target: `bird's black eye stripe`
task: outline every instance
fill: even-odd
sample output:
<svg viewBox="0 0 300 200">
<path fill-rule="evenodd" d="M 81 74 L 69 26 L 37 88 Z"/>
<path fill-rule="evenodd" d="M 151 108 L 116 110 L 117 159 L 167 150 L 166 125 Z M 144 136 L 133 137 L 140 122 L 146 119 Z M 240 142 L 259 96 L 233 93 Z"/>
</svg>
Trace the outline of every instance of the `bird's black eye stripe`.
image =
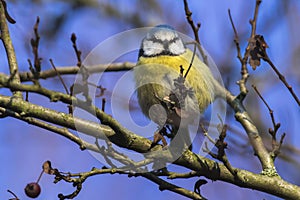
<svg viewBox="0 0 300 200">
<path fill-rule="evenodd" d="M 142 56 L 144 56 L 144 50 L 141 48 L 139 49 L 138 58 Z"/>
</svg>

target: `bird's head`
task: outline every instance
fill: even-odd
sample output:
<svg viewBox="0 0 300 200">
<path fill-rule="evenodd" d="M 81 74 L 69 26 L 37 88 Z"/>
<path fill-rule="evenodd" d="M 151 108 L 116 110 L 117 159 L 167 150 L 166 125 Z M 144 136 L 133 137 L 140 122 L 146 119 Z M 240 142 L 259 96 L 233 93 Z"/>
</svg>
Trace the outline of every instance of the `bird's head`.
<svg viewBox="0 0 300 200">
<path fill-rule="evenodd" d="M 178 34 L 173 27 L 166 25 L 158 25 L 150 30 L 145 37 L 142 42 L 139 54 L 139 58 L 140 56 L 147 57 L 152 57 L 156 56 L 163 55 L 177 56 L 184 53 L 186 50 L 185 46 L 182 40 L 179 36 Z"/>
</svg>

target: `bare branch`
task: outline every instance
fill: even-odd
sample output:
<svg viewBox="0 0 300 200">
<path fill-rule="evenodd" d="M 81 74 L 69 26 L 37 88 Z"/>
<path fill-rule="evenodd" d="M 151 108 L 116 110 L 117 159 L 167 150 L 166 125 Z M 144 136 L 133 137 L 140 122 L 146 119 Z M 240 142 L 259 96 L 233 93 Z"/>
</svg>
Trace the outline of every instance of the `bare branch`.
<svg viewBox="0 0 300 200">
<path fill-rule="evenodd" d="M 63 85 L 63 86 L 65 90 L 68 95 L 70 94 L 66 85 L 64 82 L 64 81 L 61 76 L 59 72 L 58 73 L 57 69 L 54 64 L 52 59 L 50 59 L 50 61 L 51 65 L 57 74 L 58 77 Z"/>
<path fill-rule="evenodd" d="M 238 170 L 239 176 L 245 177 L 240 181 L 236 182 L 236 180 L 224 165 L 216 163 L 208 159 L 196 155 L 189 151 L 187 151 L 182 156 L 182 157 L 175 161 L 175 164 L 186 167 L 189 169 L 197 171 L 206 177 L 215 180 L 221 180 L 245 187 L 256 189 L 274 194 L 278 196 L 290 199 L 297 199 L 300 195 L 295 191 L 300 191 L 300 190 L 295 188 L 296 187 L 280 179 L 272 178 L 255 174 L 242 170 Z M 121 147 L 125 147 L 139 152 L 143 152 L 146 146 L 151 147 L 151 141 L 122 129 L 125 129 L 120 126 L 110 118 L 110 124 L 113 129 L 118 131 L 116 133 L 107 127 L 97 124 L 90 127 L 91 123 L 84 122 L 83 126 L 92 128 L 86 132 L 89 133 L 94 133 L 93 137 L 102 137 L 99 133 L 104 132 L 107 137 L 111 139 L 111 141 Z M 68 125 L 60 122 L 59 116 L 61 116 L 64 121 L 69 123 L 74 121 L 75 117 L 68 120 L 69 116 L 61 113 L 57 114 L 51 112 L 47 109 L 29 103 L 21 100 L 0 96 L 0 106 L 5 107 L 20 113 L 25 109 L 26 111 L 26 116 L 39 117 L 43 120 L 48 120 L 51 118 L 53 123 L 59 123 L 60 125 L 68 127 Z M 258 180 L 268 184 L 257 183 Z M 116 134 L 118 134 L 117 138 L 111 137 Z M 163 157 L 167 157 L 167 155 L 160 155 Z M 31 109 L 26 109 L 29 105 Z M 282 183 L 278 183 L 279 180 Z M 285 189 L 282 189 L 283 185 Z M 276 184 L 273 182 L 276 181 Z M 271 183 L 272 189 L 270 186 Z"/>
<path fill-rule="evenodd" d="M 201 200 L 205 200 L 205 198 L 203 198 L 198 194 L 196 193 L 175 185 L 168 182 L 158 177 L 152 173 L 150 172 L 141 173 L 139 172 L 134 172 L 126 170 L 126 168 L 109 168 L 109 169 L 104 167 L 103 169 L 93 168 L 91 171 L 79 173 L 68 173 L 60 172 L 56 169 L 53 169 L 53 175 L 55 175 L 55 182 L 63 181 L 71 183 L 75 186 L 76 186 L 76 190 L 72 193 L 68 195 L 59 194 L 59 199 L 64 199 L 73 198 L 77 196 L 81 190 L 82 186 L 86 179 L 92 176 L 103 174 L 124 174 L 129 176 L 130 177 L 143 177 L 155 183 L 159 186 L 160 191 L 167 190 L 172 191 L 179 194 L 187 197 L 193 199 Z"/>
<path fill-rule="evenodd" d="M 138 152 L 144 152 L 148 151 L 151 147 L 152 142 L 149 140 L 133 133 L 127 130 L 122 130 L 121 125 L 119 124 L 109 116 L 104 113 L 97 113 L 112 124 L 111 129 L 110 127 L 93 122 L 74 117 L 71 115 L 64 113 L 51 110 L 25 101 L 14 99 L 0 95 L 0 106 L 11 110 L 18 113 L 24 113 L 25 116 L 32 117 L 52 123 L 75 130 L 79 130 L 79 131 L 96 138 L 105 139 L 110 139 L 114 143 L 121 147 L 129 148 Z M 22 112 L 25 108 L 26 113 Z M 118 130 L 116 132 L 112 129 Z M 115 136 L 118 135 L 118 137 Z"/>
<path fill-rule="evenodd" d="M 263 0 L 256 0 L 254 15 L 252 20 L 250 20 L 250 23 L 252 27 L 251 36 L 251 38 L 254 38 L 256 34 L 257 19 L 258 15 L 259 8 L 262 1 Z"/>
<path fill-rule="evenodd" d="M 251 49 L 252 41 L 253 41 L 256 34 L 256 29 L 258 13 L 261 2 L 261 0 L 256 0 L 255 9 L 253 19 L 250 20 L 251 28 L 251 33 L 249 41 L 244 54 L 243 58 L 241 62 L 241 79 L 237 82 L 240 88 L 240 93 L 239 97 L 243 102 L 243 100 L 248 92 L 246 85 L 249 75 L 248 71 L 247 64 L 249 57 Z"/>
<path fill-rule="evenodd" d="M 251 38 L 249 44 L 251 44 L 250 47 L 250 64 L 255 71 L 256 67 L 260 65 L 260 60 L 262 59 L 269 64 L 278 77 L 285 86 L 288 89 L 292 96 L 295 100 L 297 103 L 299 107 L 300 105 L 300 101 L 298 97 L 295 93 L 291 85 L 287 82 L 285 77 L 284 77 L 273 63 L 269 57 L 266 51 L 266 49 L 268 46 L 262 35 L 255 35 L 254 38 Z"/>
<path fill-rule="evenodd" d="M 273 150 L 270 153 L 271 157 L 275 160 L 278 156 L 280 153 L 283 142 L 286 135 L 286 133 L 283 133 L 281 136 L 280 140 L 278 143 L 276 139 L 273 139 L 272 142 L 272 146 Z"/>
<path fill-rule="evenodd" d="M 269 132 L 272 137 L 272 150 L 270 153 L 270 154 L 274 161 L 278 155 L 279 155 L 280 151 L 284 138 L 286 134 L 285 133 L 282 135 L 279 144 L 277 141 L 277 132 L 281 125 L 280 124 L 275 122 L 275 118 L 273 112 L 273 111 L 270 107 L 266 101 L 262 96 L 255 85 L 252 85 L 252 86 L 258 95 L 264 103 L 268 109 L 269 111 L 270 116 L 272 121 L 273 126 L 273 130 L 271 127 L 269 130 Z"/>
<path fill-rule="evenodd" d="M 40 20 L 38 16 L 37 19 L 33 29 L 34 29 L 34 32 L 35 38 L 32 38 L 31 41 L 32 51 L 34 55 L 34 69 L 32 68 L 31 70 L 36 77 L 34 78 L 38 79 L 39 74 L 41 70 L 41 60 L 42 60 L 39 56 L 38 47 L 39 49 L 40 36 L 38 32 L 38 28 Z"/>
<path fill-rule="evenodd" d="M 1 0 L 0 4 L 1 3 L 2 3 L 5 11 L 5 15 L 8 22 L 12 24 L 15 24 L 16 22 L 10 15 L 7 9 L 7 5 L 5 1 L 6 0 Z"/>
<path fill-rule="evenodd" d="M 209 65 L 208 60 L 206 55 L 203 49 L 199 38 L 199 34 L 198 33 L 201 26 L 200 22 L 199 24 L 198 22 L 196 26 L 192 18 L 192 13 L 189 8 L 189 6 L 187 0 L 183 0 L 184 6 L 184 8 L 186 16 L 187 21 L 190 25 L 194 34 L 194 37 L 198 48 L 203 59 L 203 61 L 208 67 Z"/>
<path fill-rule="evenodd" d="M 10 116 L 36 126 L 52 132 L 62 136 L 70 140 L 75 143 L 79 146 L 81 150 L 85 150 L 86 149 L 91 150 L 95 152 L 99 152 L 99 151 L 96 145 L 91 145 L 93 144 L 88 143 L 81 139 L 77 136 L 73 134 L 66 128 L 60 128 L 55 126 L 48 123 L 46 123 L 40 120 L 38 120 L 32 117 L 23 116 L 20 114 L 11 110 L 5 108 L 1 108 L 0 106 L 0 112 L 5 115 Z"/>
<path fill-rule="evenodd" d="M 179 187 L 173 184 L 169 183 L 166 181 L 156 176 L 151 173 L 141 173 L 140 176 L 144 177 L 153 182 L 159 185 L 159 189 L 162 191 L 164 190 L 168 190 L 189 198 L 197 200 L 205 200 L 205 198 L 195 192 L 190 191 L 181 187 Z"/>
<path fill-rule="evenodd" d="M 19 71 L 15 52 L 10 36 L 10 35 L 7 23 L 6 22 L 6 17 L 5 13 L 7 13 L 6 9 L 4 8 L 5 4 L 6 3 L 2 0 L 1 0 L 0 5 L 0 23 L 1 39 L 5 48 L 6 53 L 9 67 L 11 77 L 10 80 L 15 83 L 20 83 Z M 17 91 L 15 93 L 14 91 L 14 96 L 21 98 L 23 98 L 23 96 L 21 92 Z"/>
<path fill-rule="evenodd" d="M 266 101 L 262 96 L 255 85 L 253 84 L 252 86 L 255 91 L 263 102 L 267 108 L 269 112 L 272 122 L 274 130 L 275 134 L 280 126 L 280 123 L 276 123 L 275 121 L 274 114 L 273 110 L 272 110 Z"/>
<path fill-rule="evenodd" d="M 241 187 L 256 189 L 256 187 L 260 187 L 260 191 L 263 191 L 277 196 L 282 198 L 291 199 L 295 200 L 299 198 L 300 194 L 300 187 L 289 183 L 280 178 L 281 177 L 275 176 L 271 177 L 263 175 L 258 175 L 251 172 L 239 169 L 233 167 L 233 170 L 236 171 L 238 177 L 243 177 L 237 181 L 235 176 L 231 174 L 225 165 L 215 162 L 195 154 L 187 150 L 179 159 L 175 161 L 175 164 L 186 167 L 190 169 L 194 170 L 200 173 L 200 175 L 204 176 L 209 179 L 214 180 L 222 180 L 226 179 L 229 182 Z M 261 188 L 261 183 L 265 183 L 264 189 Z M 284 197 L 283 193 L 288 194 L 290 197 Z M 255 180 L 256 183 L 252 182 Z M 288 189 L 290 191 L 287 193 Z"/>
<path fill-rule="evenodd" d="M 274 162 L 272 159 L 263 143 L 258 131 L 242 103 L 248 92 L 246 85 L 247 80 L 249 75 L 248 73 L 247 64 L 250 54 L 250 52 L 253 46 L 253 42 L 256 36 L 256 31 L 257 19 L 260 3 L 261 5 L 261 0 L 256 0 L 255 9 L 253 18 L 250 22 L 252 29 L 250 38 L 243 57 L 241 61 L 241 73 L 242 77 L 238 82 L 240 89 L 240 94 L 236 97 L 229 92 L 223 89 L 218 85 L 215 86 L 216 90 L 224 91 L 226 95 L 226 99 L 228 104 L 234 109 L 235 113 L 236 120 L 240 122 L 246 131 L 250 141 L 255 153 L 258 157 L 262 165 L 263 170 L 262 173 L 266 174 L 263 172 L 268 170 L 269 175 L 277 175 L 276 168 L 275 170 Z M 231 22 L 232 24 L 234 30 L 233 22 L 231 18 Z M 271 170 L 274 173 L 269 173 Z M 229 11 L 229 16 L 231 16 L 230 13 Z"/>
<path fill-rule="evenodd" d="M 261 138 L 257 129 L 248 113 L 242 103 L 240 98 L 233 95 L 219 84 L 216 80 L 214 84 L 214 85 L 216 92 L 222 94 L 226 94 L 226 100 L 228 104 L 232 107 L 235 113 L 235 117 L 238 122 L 242 125 L 246 132 L 253 148 L 255 155 L 257 155 L 261 163 L 263 171 L 266 169 L 267 170 L 271 169 L 274 170 L 274 174 L 277 174 L 276 169 L 275 171 L 274 163 L 267 150 L 263 143 L 262 138 Z"/>
<path fill-rule="evenodd" d="M 236 46 L 237 52 L 237 57 L 239 60 L 242 65 L 243 63 L 243 58 L 242 58 L 240 45 L 239 38 L 237 31 L 232 18 L 230 9 L 228 9 L 228 13 L 229 17 L 234 33 L 234 41 Z"/>
<path fill-rule="evenodd" d="M 76 42 L 77 38 L 75 34 L 76 33 L 72 33 L 71 37 L 72 45 L 74 49 L 77 59 L 77 66 L 80 68 L 82 66 L 81 55 L 82 54 L 80 50 L 78 48 Z"/>
<path fill-rule="evenodd" d="M 135 65 L 135 63 L 127 62 L 123 62 L 125 63 L 120 63 L 102 64 L 91 66 L 86 66 L 86 68 L 91 75 L 93 73 L 108 72 L 127 71 L 132 69 Z M 53 69 L 42 71 L 40 73 L 39 77 L 40 79 L 44 79 L 51 78 L 57 76 L 57 72 L 59 73 L 61 75 L 73 75 L 79 73 L 80 69 L 76 66 L 64 66 L 60 67 L 56 67 L 56 71 Z M 32 73 L 28 72 L 20 72 L 20 77 L 22 82 L 30 81 L 34 78 Z"/>
<path fill-rule="evenodd" d="M 287 82 L 285 76 L 283 76 L 277 68 L 270 59 L 267 54 L 264 55 L 266 55 L 263 59 L 270 65 L 273 70 L 277 75 L 280 80 L 285 86 L 289 91 L 292 96 L 297 103 L 299 107 L 300 105 L 300 101 L 298 97 L 294 91 L 292 86 Z"/>
<path fill-rule="evenodd" d="M 207 146 L 207 143 L 205 143 L 205 148 L 202 150 L 207 153 L 214 158 L 217 159 L 222 162 L 231 173 L 233 175 L 237 177 L 237 172 L 238 171 L 234 170 L 227 157 L 225 150 L 227 147 L 227 143 L 223 140 L 225 140 L 227 129 L 227 125 L 225 124 L 221 124 L 223 125 L 218 125 L 218 130 L 220 133 L 219 138 L 215 141 L 210 137 L 206 129 L 201 125 L 203 132 L 206 137 L 208 137 L 209 141 L 214 144 L 217 149 L 218 149 L 218 153 L 216 154 L 211 151 Z"/>
<path fill-rule="evenodd" d="M 9 190 L 6 191 L 14 196 L 14 199 L 9 199 L 12 200 L 20 200 L 15 193 Z"/>
</svg>

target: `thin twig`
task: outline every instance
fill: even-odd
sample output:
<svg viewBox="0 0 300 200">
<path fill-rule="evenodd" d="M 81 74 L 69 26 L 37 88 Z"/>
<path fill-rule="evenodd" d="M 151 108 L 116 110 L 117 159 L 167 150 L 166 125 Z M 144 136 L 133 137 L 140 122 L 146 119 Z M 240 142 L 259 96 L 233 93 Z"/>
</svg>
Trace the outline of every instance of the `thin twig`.
<svg viewBox="0 0 300 200">
<path fill-rule="evenodd" d="M 276 123 L 273 110 L 270 107 L 267 102 L 260 93 L 255 85 L 252 85 L 253 88 L 263 102 L 267 108 L 269 112 L 272 122 L 273 126 L 273 130 L 271 127 L 269 130 L 269 132 L 272 137 L 272 150 L 270 154 L 274 161 L 278 155 L 279 155 L 282 144 L 286 134 L 284 132 L 281 136 L 281 138 L 278 144 L 277 139 L 277 132 L 281 125 L 279 124 L 281 123 Z"/>
<path fill-rule="evenodd" d="M 164 190 L 168 190 L 176 193 L 189 198 L 196 200 L 205 200 L 205 198 L 201 196 L 201 195 L 186 189 L 170 183 L 156 176 L 151 173 L 140 173 L 142 174 L 137 174 L 139 175 L 146 178 L 151 181 L 159 185 L 159 189 L 162 191 Z"/>
<path fill-rule="evenodd" d="M 12 200 L 20 200 L 15 193 L 10 190 L 7 190 L 8 193 L 12 194 L 15 198 L 13 199 L 9 199 Z"/>
<path fill-rule="evenodd" d="M 254 38 L 251 38 L 249 44 L 251 44 L 250 53 L 250 64 L 255 71 L 256 67 L 260 65 L 262 59 L 270 65 L 273 70 L 277 75 L 280 80 L 285 86 L 289 91 L 299 106 L 300 106 L 300 102 L 298 97 L 295 93 L 292 87 L 287 81 L 285 77 L 284 77 L 273 63 L 269 57 L 266 50 L 268 47 L 268 46 L 262 35 L 255 35 Z"/>
<path fill-rule="evenodd" d="M 135 172 L 130 171 L 130 168 L 123 167 L 121 168 L 109 168 L 109 169 L 104 167 L 103 169 L 93 168 L 91 171 L 79 173 L 67 173 L 59 172 L 57 169 L 54 174 L 56 182 L 63 180 L 64 181 L 70 183 L 72 183 L 77 186 L 77 187 L 75 191 L 72 193 L 68 195 L 59 194 L 61 200 L 62 199 L 66 199 L 71 197 L 73 198 L 77 196 L 81 190 L 83 184 L 87 178 L 97 175 L 106 174 L 124 174 L 129 176 L 130 177 L 143 177 L 157 184 L 158 185 L 160 190 L 168 190 L 192 199 L 201 200 L 205 200 L 200 195 L 196 193 L 186 189 L 170 183 L 162 179 L 150 172 L 143 173 Z M 78 185 L 79 185 L 81 186 L 79 188 Z"/>
<path fill-rule="evenodd" d="M 185 13 L 186 14 L 186 18 L 192 29 L 194 34 L 195 41 L 197 42 L 197 46 L 203 59 L 203 62 L 208 66 L 209 66 L 208 59 L 206 54 L 202 47 L 199 37 L 199 35 L 198 33 L 201 26 L 200 22 L 199 24 L 198 22 L 196 26 L 192 18 L 192 13 L 189 8 L 189 6 L 187 0 L 183 0 Z"/>
<path fill-rule="evenodd" d="M 102 98 L 102 104 L 101 109 L 104 113 L 105 112 L 106 100 L 105 98 Z"/>
<path fill-rule="evenodd" d="M 97 138 L 96 137 L 95 145 L 98 147 L 99 151 L 102 155 L 108 165 L 112 168 L 117 168 L 117 167 L 111 160 L 107 155 L 107 154 L 106 150 L 104 146 L 100 146 L 100 145 Z"/>
<path fill-rule="evenodd" d="M 253 84 L 252 86 L 255 91 L 260 98 L 263 102 L 267 108 L 269 112 L 272 122 L 274 129 L 275 133 L 279 127 L 277 128 L 275 128 L 279 125 L 275 122 L 274 114 L 272 113 L 274 113 L 272 109 L 270 107 L 266 101 L 260 93 L 255 85 Z"/>
<path fill-rule="evenodd" d="M 242 65 L 243 63 L 243 58 L 242 58 L 240 45 L 239 38 L 236 28 L 233 21 L 230 9 L 228 9 L 228 13 L 229 17 L 234 33 L 234 41 L 236 46 L 237 52 L 237 57 L 241 63 Z"/>
<path fill-rule="evenodd" d="M 76 33 L 72 33 L 71 38 L 72 43 L 77 59 L 78 63 L 77 61 L 77 66 L 80 68 L 82 66 L 81 55 L 82 54 L 80 50 L 79 51 L 76 43 L 77 38 L 75 34 Z"/>
<path fill-rule="evenodd" d="M 40 38 L 38 31 L 38 28 L 40 20 L 38 16 L 37 19 L 33 29 L 34 29 L 34 33 L 35 37 L 34 40 L 32 37 L 31 42 L 32 49 L 34 56 L 34 70 L 33 72 L 37 79 L 41 69 L 41 57 L 40 59 L 38 51 Z"/>
<path fill-rule="evenodd" d="M 70 94 L 68 89 L 63 79 L 60 74 L 57 70 L 57 69 L 54 64 L 52 59 L 48 60 L 50 61 L 51 65 L 57 74 L 57 75 L 61 82 L 65 90 L 68 95 Z"/>
<path fill-rule="evenodd" d="M 205 137 L 207 137 L 210 142 L 215 145 L 215 142 L 213 138 L 211 137 L 210 136 L 208 132 L 205 128 L 203 124 L 200 124 L 200 126 L 202 130 Z"/>
<path fill-rule="evenodd" d="M 136 162 L 128 157 L 128 156 L 115 150 L 112 146 L 112 144 L 110 141 L 106 140 L 105 141 L 107 145 L 107 148 L 103 147 L 105 146 L 100 146 L 98 142 L 98 140 L 96 137 L 96 141 L 95 143 L 98 148 L 100 153 L 101 153 L 108 165 L 109 165 L 113 168 L 117 168 L 117 166 L 112 162 L 111 158 L 115 160 L 124 165 L 123 168 L 127 168 L 133 171 L 135 170 L 141 171 L 141 169 L 138 169 L 149 164 L 153 162 L 153 159 L 146 159 L 142 161 L 138 162 Z"/>
<path fill-rule="evenodd" d="M 249 41 L 244 54 L 241 64 L 241 79 L 237 82 L 240 88 L 240 92 L 239 99 L 243 101 L 245 97 L 248 92 L 246 85 L 249 75 L 248 71 L 247 64 L 249 57 L 251 49 L 252 42 L 254 39 L 256 35 L 256 30 L 258 13 L 261 2 L 261 0 L 256 0 L 255 9 L 253 17 L 254 18 L 250 20 L 251 28 L 251 33 Z"/>
<path fill-rule="evenodd" d="M 280 140 L 278 143 L 276 140 L 272 140 L 272 147 L 273 149 L 270 154 L 274 161 L 277 158 L 280 153 L 281 148 L 285 137 L 286 135 L 286 133 L 283 133 L 281 136 Z"/>
<path fill-rule="evenodd" d="M 258 15 L 259 7 L 262 1 L 263 0 L 256 0 L 255 10 L 253 19 L 251 20 L 250 21 L 251 27 L 252 25 L 251 38 L 254 38 L 256 34 L 257 20 Z"/>
<path fill-rule="evenodd" d="M 280 72 L 270 59 L 267 54 L 266 55 L 263 59 L 268 63 L 281 81 L 289 91 L 291 95 L 292 95 L 296 102 L 297 102 L 298 106 L 300 106 L 300 101 L 298 97 L 295 93 L 292 87 L 286 80 L 285 76 L 280 73 Z"/>
<path fill-rule="evenodd" d="M 196 44 L 194 44 L 193 54 L 188 68 L 184 76 L 184 78 L 186 78 L 192 66 L 194 59 L 194 58 L 196 54 Z"/>
<path fill-rule="evenodd" d="M 208 147 L 207 142 L 205 142 L 205 146 L 203 149 L 203 151 L 207 153 L 212 157 L 219 160 L 219 161 L 223 162 L 223 163 L 230 172 L 231 174 L 237 178 L 237 170 L 233 168 L 228 159 L 226 154 L 225 150 L 227 147 L 227 143 L 224 141 L 226 136 L 227 129 L 227 125 L 225 123 L 224 125 L 221 119 L 221 123 L 222 123 L 219 127 L 218 125 L 218 130 L 220 133 L 219 138 L 215 141 L 211 138 L 206 130 L 203 125 L 200 125 L 203 130 L 204 134 L 209 140 L 212 144 L 214 144 L 217 149 L 218 149 L 218 153 L 216 154 L 211 151 Z"/>
<path fill-rule="evenodd" d="M 87 105 L 92 103 L 92 99 L 89 94 L 88 82 L 89 74 L 88 69 L 84 66 L 82 62 L 81 57 L 82 52 L 78 49 L 76 41 L 77 41 L 77 37 L 76 37 L 75 33 L 72 33 L 71 37 L 72 45 L 74 49 L 77 59 L 77 65 L 79 69 L 80 67 L 80 72 L 82 79 L 82 84 L 80 84 L 82 93 L 86 100 Z M 75 84 L 72 86 L 71 86 L 72 88 Z M 72 91 L 71 92 L 72 94 Z"/>
</svg>

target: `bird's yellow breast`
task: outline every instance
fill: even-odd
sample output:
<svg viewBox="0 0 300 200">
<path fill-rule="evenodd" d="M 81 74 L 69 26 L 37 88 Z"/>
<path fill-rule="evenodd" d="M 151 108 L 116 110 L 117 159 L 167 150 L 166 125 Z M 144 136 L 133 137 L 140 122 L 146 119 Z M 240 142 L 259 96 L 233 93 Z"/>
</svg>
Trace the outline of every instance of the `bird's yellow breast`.
<svg viewBox="0 0 300 200">
<path fill-rule="evenodd" d="M 159 98 L 161 99 L 169 95 L 173 87 L 174 89 L 174 79 L 178 77 L 180 73 L 180 66 L 184 67 L 184 75 L 187 70 L 192 60 L 193 52 L 187 49 L 186 52 L 178 56 L 163 55 L 152 57 L 140 57 L 138 61 L 137 65 L 134 69 L 135 79 L 137 86 L 137 92 L 139 103 L 144 114 L 148 116 L 148 112 L 150 107 L 155 104 L 159 104 Z M 193 89 L 197 102 L 198 109 L 202 112 L 213 99 L 212 80 L 212 74 L 206 65 L 195 55 L 192 66 L 186 78 L 185 84 L 189 88 Z M 193 108 L 194 105 L 187 105 Z"/>
</svg>

